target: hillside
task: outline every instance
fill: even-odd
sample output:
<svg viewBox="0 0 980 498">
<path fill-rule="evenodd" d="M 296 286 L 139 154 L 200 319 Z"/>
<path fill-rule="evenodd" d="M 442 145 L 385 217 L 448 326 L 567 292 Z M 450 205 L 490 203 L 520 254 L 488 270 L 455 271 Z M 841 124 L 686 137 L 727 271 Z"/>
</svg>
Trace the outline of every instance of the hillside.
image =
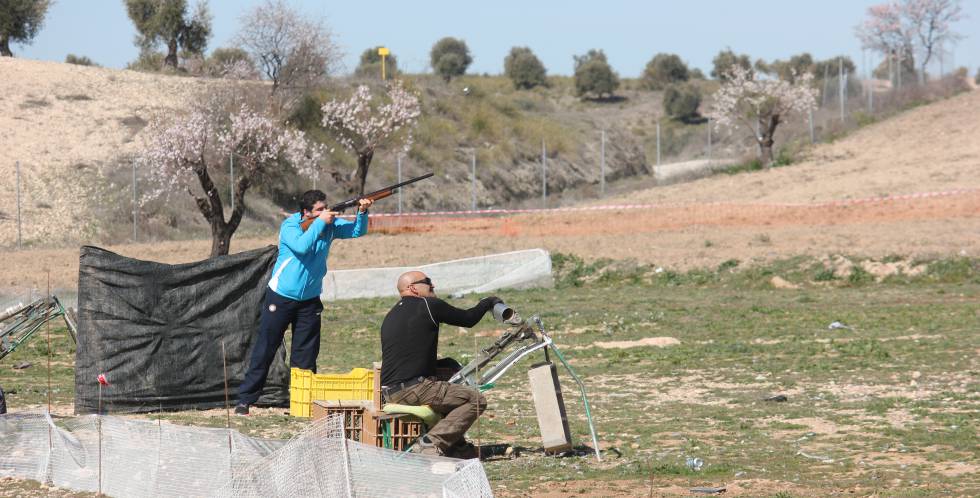
<svg viewBox="0 0 980 498">
<path fill-rule="evenodd" d="M 0 189 L 0 246 L 10 246 L 16 239 L 15 163 L 21 162 L 23 238 L 28 244 L 44 246 L 117 242 L 131 240 L 132 184 L 131 158 L 143 140 L 146 123 L 157 113 L 175 113 L 210 89 L 232 85 L 265 86 L 260 82 L 248 83 L 153 74 L 2 57 L 0 76 L 7 84 L 0 98 L 0 139 L 4 146 L 0 175 L 10 179 Z M 607 181 L 650 173 L 655 154 L 654 123 L 661 114 L 660 93 L 624 90 L 622 100 L 611 103 L 583 102 L 574 97 L 569 78 L 553 77 L 548 88 L 517 92 L 505 77 L 467 76 L 447 85 L 436 77 L 408 76 L 410 86 L 422 97 L 424 115 L 416 129 L 414 146 L 403 161 L 404 176 L 434 170 L 439 181 L 413 188 L 404 208 L 411 210 L 469 208 L 471 204 L 471 155 L 477 156 L 477 200 L 479 207 L 512 206 L 540 198 L 540 163 L 542 142 L 547 150 L 549 188 L 553 194 L 583 186 L 595 190 L 599 176 L 599 130 L 606 130 Z M 188 196 L 180 192 L 169 200 L 141 207 L 141 240 L 194 239 L 209 235 L 205 223 Z M 274 230 L 276 217 L 294 191 L 312 186 L 309 179 L 292 177 L 265 191 L 253 189 L 247 198 L 249 209 L 239 235 L 255 235 Z M 683 158 L 703 155 L 701 141 L 688 147 L 689 135 L 705 135 L 705 125 L 689 125 L 664 124 L 664 137 L 671 136 L 670 157 Z M 383 150 L 375 156 L 367 188 L 378 187 L 396 179 L 395 152 Z M 340 147 L 335 147 L 322 170 L 351 171 L 355 159 Z M 358 80 L 337 80 L 317 96 L 322 101 L 347 94 Z M 344 194 L 330 181 L 317 184 L 333 198 Z M 213 173 L 217 183 L 228 182 L 222 171 Z M 394 203 L 378 206 L 379 211 L 396 209 Z M 330 143 L 328 134 L 314 131 L 315 135 Z M 137 170 L 137 189 L 145 173 Z"/>
</svg>

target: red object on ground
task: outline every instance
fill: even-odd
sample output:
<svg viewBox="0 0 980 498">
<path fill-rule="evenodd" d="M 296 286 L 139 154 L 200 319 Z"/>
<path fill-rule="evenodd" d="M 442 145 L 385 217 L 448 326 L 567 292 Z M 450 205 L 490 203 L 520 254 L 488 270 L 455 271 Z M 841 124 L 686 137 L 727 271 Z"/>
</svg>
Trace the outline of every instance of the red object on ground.
<svg viewBox="0 0 980 498">
<path fill-rule="evenodd" d="M 106 386 L 110 385 L 104 373 L 101 374 L 99 374 L 97 379 L 98 379 L 99 384 Z"/>
</svg>

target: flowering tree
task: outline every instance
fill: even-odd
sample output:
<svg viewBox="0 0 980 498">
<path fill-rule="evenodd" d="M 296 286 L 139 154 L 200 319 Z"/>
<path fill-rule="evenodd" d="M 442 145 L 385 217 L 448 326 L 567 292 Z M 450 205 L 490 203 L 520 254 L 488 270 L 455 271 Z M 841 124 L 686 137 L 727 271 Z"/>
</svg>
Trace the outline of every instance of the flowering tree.
<svg viewBox="0 0 980 498">
<path fill-rule="evenodd" d="M 957 40 L 962 37 L 951 29 L 951 25 L 965 17 L 959 0 L 898 0 L 892 2 L 871 6 L 867 12 L 867 19 L 856 27 L 856 32 L 864 47 L 877 51 L 887 56 L 897 56 L 901 60 L 911 61 L 915 52 L 919 54 L 920 74 L 925 75 L 925 69 L 944 42 Z"/>
<path fill-rule="evenodd" d="M 333 100 L 323 105 L 321 109 L 323 116 L 321 124 L 334 132 L 336 138 L 344 147 L 357 155 L 358 166 L 352 177 L 353 182 L 348 187 L 348 192 L 363 194 L 367 175 L 375 150 L 385 145 L 402 146 L 406 152 L 412 145 L 411 129 L 416 124 L 421 112 L 419 99 L 405 88 L 401 82 L 397 80 L 387 85 L 387 102 L 378 104 L 374 103 L 371 91 L 366 85 L 360 85 L 349 99 L 344 101 Z"/>
<path fill-rule="evenodd" d="M 779 124 L 791 113 L 806 113 L 816 107 L 816 99 L 817 91 L 812 87 L 813 73 L 805 73 L 801 76 L 794 75 L 793 82 L 777 79 L 756 79 L 752 70 L 736 65 L 731 67 L 728 79 L 714 95 L 714 103 L 709 115 L 718 127 L 732 127 L 743 124 L 754 130 L 758 126 L 758 132 L 754 135 L 760 150 L 760 160 L 769 167 L 773 161 L 774 134 Z"/>
<path fill-rule="evenodd" d="M 211 257 L 228 254 L 232 235 L 237 230 L 245 209 L 244 194 L 254 184 L 262 181 L 275 169 L 292 165 L 302 174 L 312 176 L 322 155 L 321 149 L 307 141 L 303 132 L 284 128 L 272 119 L 257 113 L 244 104 L 232 113 L 215 111 L 205 106 L 196 107 L 187 114 L 171 120 L 155 119 L 150 123 L 149 132 L 150 140 L 140 153 L 139 162 L 149 167 L 149 182 L 154 186 L 143 198 L 143 202 L 180 190 L 185 190 L 194 198 L 199 209 L 211 226 L 212 238 Z M 209 170 L 228 164 L 229 157 L 233 157 L 235 166 L 234 207 L 227 222 L 221 197 Z M 195 193 L 195 182 L 203 194 Z"/>
</svg>

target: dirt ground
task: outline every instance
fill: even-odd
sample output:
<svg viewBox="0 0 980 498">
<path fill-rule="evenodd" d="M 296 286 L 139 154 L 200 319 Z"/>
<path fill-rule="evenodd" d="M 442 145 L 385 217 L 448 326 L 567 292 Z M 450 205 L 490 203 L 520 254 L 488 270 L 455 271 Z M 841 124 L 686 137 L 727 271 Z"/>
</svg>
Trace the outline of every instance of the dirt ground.
<svg viewBox="0 0 980 498">
<path fill-rule="evenodd" d="M 330 262 L 333 269 L 421 264 L 506 251 L 538 247 L 591 258 L 631 259 L 672 269 L 712 267 L 731 259 L 752 263 L 800 255 L 819 257 L 832 253 L 879 258 L 895 254 L 908 257 L 980 254 L 980 189 L 952 195 L 833 206 L 822 203 L 799 206 L 785 206 L 742 203 L 722 204 L 699 203 L 672 207 L 525 215 L 467 220 L 426 220 L 407 226 L 384 228 L 362 239 L 340 241 L 332 252 Z M 0 272 L 0 293 L 16 294 L 30 288 L 45 290 L 49 271 L 51 289 L 72 289 L 77 285 L 78 249 L 36 249 L 8 252 Z M 140 259 L 172 263 L 190 262 L 208 257 L 210 241 L 174 241 L 107 247 L 118 253 Z M 233 252 L 276 243 L 275 237 L 260 239 L 232 239 Z"/>
</svg>

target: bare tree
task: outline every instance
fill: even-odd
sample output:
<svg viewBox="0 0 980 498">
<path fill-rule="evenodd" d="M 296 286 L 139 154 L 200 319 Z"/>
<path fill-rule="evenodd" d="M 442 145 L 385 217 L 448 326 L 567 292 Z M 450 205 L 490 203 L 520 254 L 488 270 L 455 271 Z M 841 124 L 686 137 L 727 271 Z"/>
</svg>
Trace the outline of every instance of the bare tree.
<svg viewBox="0 0 980 498">
<path fill-rule="evenodd" d="M 812 86 L 813 74 L 794 75 L 793 82 L 777 79 L 757 79 L 751 70 L 738 65 L 733 65 L 723 85 L 714 95 L 714 103 L 709 115 L 714 121 L 716 126 L 733 128 L 741 123 L 754 131 L 757 123 L 759 132 L 753 134 L 760 151 L 760 160 L 768 167 L 774 162 L 773 149 L 775 132 L 778 126 L 791 113 L 804 114 L 816 107 L 816 98 L 817 92 Z"/>
<path fill-rule="evenodd" d="M 289 7 L 283 0 L 267 0 L 241 17 L 242 27 L 236 38 L 237 43 L 250 53 L 268 79 L 272 81 L 272 94 L 282 89 L 303 91 L 323 81 L 338 65 L 341 54 L 329 30 L 321 22 L 312 20 Z"/>
<path fill-rule="evenodd" d="M 363 194 L 368 171 L 376 149 L 386 145 L 402 146 L 407 152 L 412 143 L 411 131 L 421 113 L 420 103 L 417 97 L 404 88 L 403 84 L 397 80 L 387 85 L 387 102 L 372 105 L 373 97 L 369 88 L 364 85 L 359 86 L 347 101 L 333 100 L 323 105 L 321 109 L 323 116 L 321 125 L 334 132 L 336 138 L 343 146 L 357 155 L 358 166 L 351 178 L 355 180 L 347 186 L 349 192 Z M 343 175 L 334 174 L 334 179 L 343 180 Z"/>
<path fill-rule="evenodd" d="M 231 112 L 226 111 L 223 104 L 210 101 L 194 107 L 190 112 L 177 117 L 161 116 L 151 121 L 149 129 L 149 141 L 139 154 L 139 163 L 148 168 L 149 181 L 154 187 L 144 195 L 143 202 L 184 190 L 194 198 L 200 211 L 211 226 L 212 238 L 211 257 L 229 254 L 231 236 L 237 230 L 245 210 L 245 194 L 250 187 L 268 179 L 276 169 L 293 167 L 303 174 L 312 176 L 323 154 L 321 148 L 307 141 L 303 132 L 284 128 L 274 120 L 258 113 L 245 104 L 240 104 Z M 227 164 L 232 154 L 235 162 L 234 208 L 226 221 L 221 195 L 212 178 L 211 171 Z"/>
<path fill-rule="evenodd" d="M 952 30 L 952 24 L 965 18 L 959 0 L 901 0 L 869 7 L 866 18 L 855 30 L 864 47 L 877 51 L 888 57 L 896 57 L 901 61 L 912 61 L 917 51 L 919 55 L 920 74 L 924 79 L 926 68 L 943 43 L 960 39 L 960 35 Z"/>
<path fill-rule="evenodd" d="M 0 56 L 13 57 L 10 47 L 10 42 L 30 44 L 41 28 L 47 11 L 51 3 L 51 0 L 0 0 Z"/>
</svg>

